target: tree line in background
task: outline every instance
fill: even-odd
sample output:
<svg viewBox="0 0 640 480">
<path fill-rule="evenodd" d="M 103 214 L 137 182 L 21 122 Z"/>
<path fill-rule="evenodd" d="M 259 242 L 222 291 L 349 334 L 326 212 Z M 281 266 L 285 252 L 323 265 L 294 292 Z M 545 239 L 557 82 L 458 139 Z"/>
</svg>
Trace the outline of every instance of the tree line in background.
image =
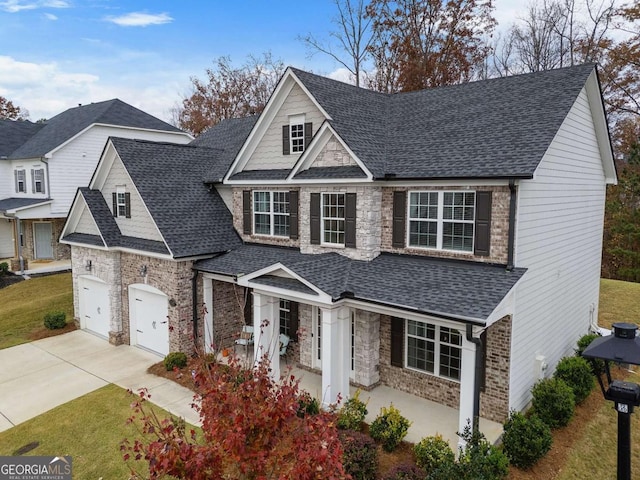
<svg viewBox="0 0 640 480">
<path fill-rule="evenodd" d="M 597 63 L 618 173 L 618 185 L 609 187 L 607 194 L 602 276 L 640 282 L 640 3 L 619 4 L 619 0 L 542 0 L 532 3 L 502 35 L 494 36 L 496 25 L 493 0 L 333 0 L 335 5 L 334 30 L 320 38 L 311 33 L 298 37 L 312 55 L 319 53 L 330 56 L 349 73 L 354 84 L 387 93 L 412 91 L 488 78 L 540 71 L 586 63 Z M 284 63 L 267 52 L 259 56 L 250 56 L 242 66 L 234 66 L 229 57 L 219 57 L 206 72 L 206 79 L 191 78 L 191 90 L 173 110 L 173 121 L 181 128 L 197 135 L 224 119 L 261 113 L 285 68 Z M 0 97 L 0 119 L 7 108 L 7 101 Z M 9 115 L 17 108 L 8 101 Z"/>
</svg>

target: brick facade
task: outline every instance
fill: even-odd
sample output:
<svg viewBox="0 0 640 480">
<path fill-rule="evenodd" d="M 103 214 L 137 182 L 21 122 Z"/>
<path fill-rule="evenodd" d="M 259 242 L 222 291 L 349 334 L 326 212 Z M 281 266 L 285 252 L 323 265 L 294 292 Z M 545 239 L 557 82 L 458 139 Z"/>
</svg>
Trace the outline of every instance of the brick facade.
<svg viewBox="0 0 640 480">
<path fill-rule="evenodd" d="M 481 404 L 480 413 L 482 417 L 501 423 L 507 419 L 509 412 L 509 393 L 511 338 L 511 316 L 505 316 L 487 329 L 487 339 L 485 369 L 485 388 L 481 395 Z"/>
<path fill-rule="evenodd" d="M 449 191 L 456 190 L 466 191 L 466 188 L 458 187 L 382 187 L 382 210 L 381 227 L 382 233 L 381 250 L 388 252 L 462 259 L 493 263 L 507 263 L 509 219 L 510 191 L 508 186 L 485 186 L 479 185 L 467 189 L 478 191 L 492 191 L 491 227 L 490 240 L 490 256 L 478 256 L 468 253 L 461 253 L 408 247 L 400 249 L 392 247 L 393 223 L 393 191 L 423 190 L 445 190 Z"/>
<path fill-rule="evenodd" d="M 245 323 L 244 317 L 245 293 L 245 288 L 231 283 L 215 280 L 213 280 L 213 337 L 214 348 L 219 349 L 233 347 L 235 339 L 239 338 L 240 331 Z"/>
</svg>

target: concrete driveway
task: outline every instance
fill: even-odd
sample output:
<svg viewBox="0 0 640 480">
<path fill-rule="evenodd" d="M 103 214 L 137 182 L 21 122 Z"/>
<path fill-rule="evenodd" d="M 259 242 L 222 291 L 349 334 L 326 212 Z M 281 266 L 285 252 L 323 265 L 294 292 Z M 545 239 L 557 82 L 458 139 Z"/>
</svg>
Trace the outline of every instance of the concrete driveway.
<svg viewBox="0 0 640 480">
<path fill-rule="evenodd" d="M 84 331 L 80 330 L 1 350 L 0 357 L 0 432 L 110 383 L 135 391 L 146 387 L 151 395 L 151 401 L 175 415 L 181 416 L 194 425 L 199 423 L 198 415 L 190 406 L 193 400 L 193 392 L 169 380 L 145 373 L 149 366 L 160 361 L 162 357 L 138 348 L 125 345 L 115 347 L 103 339 Z"/>
</svg>

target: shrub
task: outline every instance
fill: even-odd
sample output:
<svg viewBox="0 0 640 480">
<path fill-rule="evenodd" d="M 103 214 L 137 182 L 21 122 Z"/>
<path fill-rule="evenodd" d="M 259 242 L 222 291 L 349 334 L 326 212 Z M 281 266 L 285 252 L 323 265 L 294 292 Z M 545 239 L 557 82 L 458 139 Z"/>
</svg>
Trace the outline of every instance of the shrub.
<svg viewBox="0 0 640 480">
<path fill-rule="evenodd" d="M 187 355 L 183 352 L 171 352 L 165 357 L 164 361 L 164 365 L 167 371 L 171 371 L 175 368 L 180 369 L 186 367 L 187 363 Z"/>
<path fill-rule="evenodd" d="M 53 311 L 55 312 L 50 312 L 45 315 L 44 320 L 44 325 L 47 329 L 52 330 L 63 328 L 66 326 L 66 314 L 61 311 Z"/>
<path fill-rule="evenodd" d="M 339 411 L 338 416 L 337 425 L 339 429 L 360 431 L 367 412 L 367 403 L 359 400 L 360 390 L 358 389 L 351 398 L 348 399 Z"/>
<path fill-rule="evenodd" d="M 431 472 L 437 469 L 444 463 L 450 463 L 455 461 L 455 455 L 448 442 L 443 439 L 441 435 L 426 437 L 414 446 L 414 452 L 416 459 L 417 466 L 424 468 L 427 472 Z"/>
<path fill-rule="evenodd" d="M 343 466 L 346 472 L 355 480 L 366 480 L 375 478 L 378 466 L 377 449 L 375 442 L 371 437 L 361 432 L 346 430 L 340 433 L 340 437 L 343 447 Z"/>
<path fill-rule="evenodd" d="M 551 428 L 554 429 L 567 425 L 573 416 L 575 408 L 575 397 L 571 388 L 562 380 L 558 378 L 542 379 L 536 383 L 532 389 L 533 398 L 532 402 L 533 408 L 533 413 L 537 414 L 539 418 Z"/>
<path fill-rule="evenodd" d="M 406 435 L 411 422 L 400 414 L 399 410 L 391 404 L 389 408 L 382 407 L 380 413 L 370 426 L 369 433 L 373 439 L 382 443 L 384 450 L 390 452 L 396 449 L 402 440 Z"/>
<path fill-rule="evenodd" d="M 426 474 L 424 470 L 415 465 L 410 464 L 406 463 L 402 463 L 393 467 L 383 478 L 383 480 L 425 480 Z"/>
<path fill-rule="evenodd" d="M 562 380 L 573 390 L 576 405 L 582 403 L 588 396 L 591 392 L 594 386 L 594 379 L 592 369 L 587 360 L 581 357 L 564 357 L 557 365 L 554 377 Z"/>
<path fill-rule="evenodd" d="M 298 417 L 302 418 L 306 415 L 314 415 L 318 414 L 320 410 L 319 406 L 319 402 L 317 398 L 313 397 L 307 392 L 303 392 L 299 397 L 299 404 L 297 414 Z"/>
<path fill-rule="evenodd" d="M 588 334 L 581 337 L 577 342 L 576 355 L 581 357 L 584 350 L 596 339 L 600 337 L 595 334 Z M 597 359 L 589 359 L 588 362 L 591 368 L 592 373 L 597 376 L 602 374 L 605 370 L 605 365 L 603 360 Z"/>
<path fill-rule="evenodd" d="M 0 276 L 6 275 L 9 271 L 9 264 L 6 262 L 1 262 L 0 265 Z"/>
<path fill-rule="evenodd" d="M 523 469 L 526 469 L 532 466 L 550 450 L 553 441 L 550 427 L 547 425 L 534 414 L 528 418 L 516 411 L 512 411 L 508 419 L 504 425 L 503 444 L 504 450 L 511 464 Z"/>
</svg>

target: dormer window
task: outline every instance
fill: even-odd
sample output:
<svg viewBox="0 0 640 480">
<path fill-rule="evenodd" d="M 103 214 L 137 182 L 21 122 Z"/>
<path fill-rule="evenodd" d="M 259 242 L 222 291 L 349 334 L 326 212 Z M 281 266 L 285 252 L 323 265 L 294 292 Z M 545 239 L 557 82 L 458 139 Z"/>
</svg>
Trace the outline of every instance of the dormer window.
<svg viewBox="0 0 640 480">
<path fill-rule="evenodd" d="M 21 169 L 19 170 L 14 170 L 15 184 L 15 189 L 16 193 L 26 193 L 26 170 Z"/>
<path fill-rule="evenodd" d="M 131 218 L 130 193 L 126 191 L 124 186 L 116 186 L 116 192 L 112 192 L 112 199 L 113 217 L 120 217 Z"/>
<path fill-rule="evenodd" d="M 303 153 L 310 142 L 312 137 L 312 123 L 308 122 L 305 122 L 305 115 L 303 114 L 289 116 L 289 125 L 283 125 L 283 155 L 295 154 L 299 154 Z"/>
</svg>

